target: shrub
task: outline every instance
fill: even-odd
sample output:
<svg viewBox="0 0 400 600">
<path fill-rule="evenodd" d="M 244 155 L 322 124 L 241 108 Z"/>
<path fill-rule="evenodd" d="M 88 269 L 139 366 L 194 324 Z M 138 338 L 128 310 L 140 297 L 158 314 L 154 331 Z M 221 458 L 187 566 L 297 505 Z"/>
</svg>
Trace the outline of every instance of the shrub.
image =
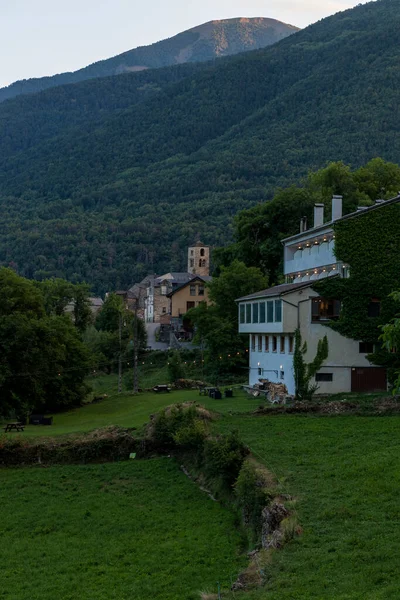
<svg viewBox="0 0 400 600">
<path fill-rule="evenodd" d="M 205 469 L 209 476 L 214 477 L 220 477 L 227 486 L 232 487 L 238 476 L 245 457 L 249 452 L 246 446 L 241 442 L 237 431 L 233 431 L 227 435 L 206 439 L 204 446 L 204 453 Z"/>
<path fill-rule="evenodd" d="M 174 351 L 169 355 L 168 360 L 168 373 L 171 384 L 179 379 L 185 379 L 185 370 L 182 363 L 181 356 L 179 351 Z"/>
<path fill-rule="evenodd" d="M 276 485 L 272 475 L 263 467 L 251 459 L 247 459 L 243 463 L 234 487 L 237 503 L 242 513 L 243 521 L 245 525 L 251 527 L 255 534 L 261 533 L 262 519 L 262 510 L 269 502 L 275 491 Z"/>
<path fill-rule="evenodd" d="M 197 407 L 178 404 L 175 406 L 166 408 L 155 417 L 152 426 L 152 436 L 157 444 L 165 448 L 170 448 L 179 445 L 190 445 L 189 440 L 192 436 L 192 446 L 197 444 L 201 432 L 200 427 L 201 423 L 198 418 Z M 205 427 L 203 423 L 204 433 L 203 439 L 205 436 Z"/>
</svg>

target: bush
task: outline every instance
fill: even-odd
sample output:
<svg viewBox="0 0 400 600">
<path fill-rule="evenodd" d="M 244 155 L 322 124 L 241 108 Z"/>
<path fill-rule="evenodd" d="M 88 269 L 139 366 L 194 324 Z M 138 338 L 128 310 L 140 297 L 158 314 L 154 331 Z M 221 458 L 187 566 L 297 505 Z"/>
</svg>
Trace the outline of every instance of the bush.
<svg viewBox="0 0 400 600">
<path fill-rule="evenodd" d="M 62 439 L 53 438 L 41 439 L 37 441 L 31 441 L 23 437 L 11 438 L 0 436 L 0 465 L 9 466 L 36 464 L 83 464 L 93 462 L 103 462 L 127 460 L 130 453 L 138 450 L 138 442 L 127 429 L 110 426 L 82 436 L 72 436 Z"/>
<path fill-rule="evenodd" d="M 241 442 L 237 430 L 224 436 L 219 436 L 216 438 L 210 438 L 205 441 L 204 448 L 204 455 L 205 469 L 208 475 L 214 478 L 221 478 L 225 485 L 232 487 L 238 476 L 244 460 L 249 453 L 247 447 Z"/>
<path fill-rule="evenodd" d="M 252 529 L 257 536 L 261 533 L 262 521 L 262 510 L 270 501 L 274 494 L 276 486 L 275 482 L 271 474 L 263 467 L 251 459 L 247 459 L 243 463 L 234 487 L 237 503 L 241 511 L 244 524 Z"/>
<path fill-rule="evenodd" d="M 185 379 L 185 370 L 182 363 L 181 356 L 179 351 L 174 351 L 169 355 L 168 360 L 168 373 L 171 384 L 179 379 Z"/>
<path fill-rule="evenodd" d="M 190 445 L 198 445 L 198 441 L 200 434 L 200 425 L 202 425 L 204 431 L 203 440 L 205 436 L 205 426 L 198 420 L 198 416 L 195 406 L 177 405 L 166 409 L 158 414 L 155 418 L 152 425 L 152 435 L 157 444 L 164 448 L 171 448 L 179 445 L 183 446 Z M 192 435 L 193 439 L 191 443 L 189 440 Z"/>
</svg>

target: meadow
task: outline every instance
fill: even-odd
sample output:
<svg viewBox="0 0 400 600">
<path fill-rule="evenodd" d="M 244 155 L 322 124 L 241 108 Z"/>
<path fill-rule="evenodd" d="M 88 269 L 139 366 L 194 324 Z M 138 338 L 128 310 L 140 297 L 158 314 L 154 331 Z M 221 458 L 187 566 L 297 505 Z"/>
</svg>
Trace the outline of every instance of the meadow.
<svg viewBox="0 0 400 600">
<path fill-rule="evenodd" d="M 238 573 L 246 557 L 237 555 L 241 539 L 232 515 L 199 491 L 193 483 L 185 479 L 171 459 L 94 466 L 38 468 L 0 471 L 0 498 L 2 509 L 0 532 L 3 540 L 0 558 L 7 567 L 0 575 L 0 598 L 75 598 L 73 590 L 79 588 L 81 598 L 177 598 L 186 600 L 200 597 L 198 591 L 206 589 L 216 592 L 216 582 L 220 581 L 225 588 Z M 400 577 L 397 558 L 400 552 L 400 436 L 400 416 L 251 415 L 261 401 L 236 390 L 233 399 L 215 400 L 199 396 L 197 391 L 180 391 L 160 395 L 144 393 L 136 397 L 129 394 L 111 394 L 102 401 L 65 414 L 55 415 L 53 427 L 28 427 L 22 436 L 84 432 L 110 423 L 139 428 L 152 413 L 173 402 L 195 400 L 220 413 L 212 428 L 218 433 L 236 429 L 258 459 L 275 474 L 284 492 L 296 498 L 296 510 L 303 533 L 274 554 L 264 569 L 267 581 L 264 588 L 244 594 L 224 592 L 223 598 L 258 600 L 397 600 L 400 595 Z M 98 390 L 102 391 L 112 381 L 98 380 Z M 159 536 L 161 514 L 165 524 L 164 537 Z M 216 528 L 213 511 L 217 511 L 220 528 Z M 207 559 L 201 554 L 203 545 L 208 549 Z M 165 581 L 171 596 L 162 592 Z M 39 594 L 29 596 L 27 586 Z"/>
<path fill-rule="evenodd" d="M 399 499 L 400 477 L 400 417 L 286 416 L 263 417 L 237 416 L 223 419 L 217 423 L 218 430 L 225 431 L 236 428 L 257 457 L 275 474 L 286 492 L 296 497 L 298 517 L 303 533 L 274 554 L 273 560 L 267 568 L 267 584 L 265 589 L 244 595 L 249 600 L 323 600 L 397 600 L 400 596 L 400 574 L 398 568 L 398 558 L 400 551 L 400 506 Z"/>
<path fill-rule="evenodd" d="M 85 600 L 190 600 L 199 598 L 199 591 L 209 588 L 215 590 L 218 582 L 227 587 L 246 561 L 241 554 L 242 536 L 235 526 L 233 514 L 213 501 L 182 473 L 173 458 L 156 459 L 103 465 L 0 470 L 0 498 L 1 508 L 0 531 L 0 597 L 9 600 L 74 600 L 78 598 Z"/>
</svg>

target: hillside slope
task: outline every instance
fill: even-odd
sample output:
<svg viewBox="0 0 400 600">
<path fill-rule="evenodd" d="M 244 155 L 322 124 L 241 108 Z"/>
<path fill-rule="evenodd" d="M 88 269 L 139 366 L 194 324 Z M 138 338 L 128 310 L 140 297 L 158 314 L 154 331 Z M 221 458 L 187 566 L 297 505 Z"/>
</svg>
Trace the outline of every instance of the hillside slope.
<svg viewBox="0 0 400 600">
<path fill-rule="evenodd" d="M 185 263 L 185 247 L 199 235 L 206 243 L 222 245 L 230 241 L 230 219 L 239 210 L 270 198 L 277 186 L 287 185 L 330 160 L 343 160 L 357 166 L 376 156 L 400 163 L 400 124 L 397 116 L 400 50 L 396 33 L 400 24 L 400 0 L 381 0 L 332 16 L 266 49 L 227 59 L 164 85 L 159 91 L 125 109 L 121 109 L 98 122 L 87 123 L 85 127 L 34 143 L 27 149 L 0 153 L 0 264 L 14 264 L 23 275 L 38 277 L 61 274 L 73 280 L 86 279 L 99 291 L 128 285 L 148 270 L 181 269 Z M 9 137 L 20 135 L 17 131 L 11 131 Z"/>
<path fill-rule="evenodd" d="M 173 37 L 151 45 L 134 49 L 109 59 L 103 60 L 71 73 L 65 73 L 49 77 L 37 78 L 18 81 L 5 88 L 0 89 L 0 102 L 18 95 L 33 93 L 57 86 L 80 82 L 85 80 L 162 67 L 189 62 L 199 62 L 208 61 L 223 56 L 228 56 L 255 49 L 269 46 L 297 31 L 298 28 L 273 19 L 263 18 L 237 18 L 232 19 L 212 21 L 183 32 Z"/>
</svg>

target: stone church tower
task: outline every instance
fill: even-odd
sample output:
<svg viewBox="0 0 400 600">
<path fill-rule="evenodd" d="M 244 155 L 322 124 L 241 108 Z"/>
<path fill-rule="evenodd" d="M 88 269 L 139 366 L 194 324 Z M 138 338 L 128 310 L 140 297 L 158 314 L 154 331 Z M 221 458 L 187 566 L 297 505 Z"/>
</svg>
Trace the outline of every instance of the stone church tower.
<svg viewBox="0 0 400 600">
<path fill-rule="evenodd" d="M 189 273 L 201 276 L 209 276 L 210 270 L 210 247 L 204 245 L 199 241 L 193 246 L 189 247 L 188 252 L 188 271 Z"/>
</svg>

